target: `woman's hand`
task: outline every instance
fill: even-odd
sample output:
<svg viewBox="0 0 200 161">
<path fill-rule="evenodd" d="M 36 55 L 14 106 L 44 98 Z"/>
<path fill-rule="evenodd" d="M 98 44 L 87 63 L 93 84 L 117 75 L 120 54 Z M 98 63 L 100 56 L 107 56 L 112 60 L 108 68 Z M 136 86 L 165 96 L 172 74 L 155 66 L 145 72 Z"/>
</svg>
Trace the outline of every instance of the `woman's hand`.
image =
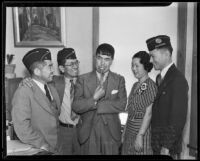
<svg viewBox="0 0 200 161">
<path fill-rule="evenodd" d="M 134 147 L 137 152 L 139 152 L 143 151 L 143 135 L 139 134 L 136 136 L 135 144 Z"/>
</svg>

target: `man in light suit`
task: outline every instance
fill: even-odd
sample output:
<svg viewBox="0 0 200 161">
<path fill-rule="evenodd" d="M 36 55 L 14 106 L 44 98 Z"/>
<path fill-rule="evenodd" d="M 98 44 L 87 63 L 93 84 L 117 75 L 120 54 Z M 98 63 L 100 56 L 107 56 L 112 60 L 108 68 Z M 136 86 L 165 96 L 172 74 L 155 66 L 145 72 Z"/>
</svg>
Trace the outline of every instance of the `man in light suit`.
<svg viewBox="0 0 200 161">
<path fill-rule="evenodd" d="M 175 66 L 172 61 L 172 53 L 173 49 L 171 45 L 170 38 L 166 35 L 159 35 L 151 38 L 146 41 L 148 49 L 150 52 L 151 58 L 151 62 L 153 63 L 155 70 L 159 70 L 160 74 L 157 76 L 156 80 L 158 87 L 158 92 L 152 107 L 152 125 L 151 123 L 152 131 L 152 147 L 154 154 L 158 154 L 169 155 L 175 158 L 176 154 L 180 154 L 181 150 L 182 136 L 182 132 L 186 121 L 188 101 L 188 85 L 187 81 L 182 73 Z"/>
<path fill-rule="evenodd" d="M 78 77 L 77 82 L 75 88 L 75 94 L 74 101 L 72 105 L 72 109 L 77 113 L 80 114 L 80 117 L 78 125 L 78 138 L 81 145 L 81 154 L 86 155 L 115 155 L 119 154 L 119 149 L 121 142 L 121 125 L 118 114 L 124 110 L 127 102 L 127 96 L 125 86 L 125 82 L 124 77 L 110 71 L 110 67 L 112 63 L 114 56 L 114 48 L 109 44 L 104 43 L 104 44 L 99 45 L 96 51 L 96 70 L 82 75 Z"/>
<path fill-rule="evenodd" d="M 12 103 L 13 108 L 11 113 L 15 131 L 19 139 L 24 143 L 32 145 L 36 148 L 42 149 L 50 152 L 57 153 L 57 135 L 59 126 L 58 121 L 58 115 L 60 111 L 60 100 L 57 92 L 55 88 L 51 85 L 46 83 L 52 81 L 53 74 L 54 70 L 53 69 L 53 65 L 51 59 L 51 54 L 49 50 L 44 48 L 37 48 L 30 51 L 24 56 L 22 61 L 31 74 L 31 79 L 33 80 L 33 84 L 32 88 L 25 86 L 19 86 L 15 93 L 13 98 Z"/>
<path fill-rule="evenodd" d="M 58 52 L 57 57 L 58 67 L 61 74 L 62 75 L 54 75 L 53 77 L 53 81 L 52 81 L 48 83 L 54 86 L 55 86 L 61 101 L 61 108 L 59 118 L 59 122 L 60 126 L 58 134 L 58 147 L 59 155 L 76 155 L 80 154 L 80 146 L 78 142 L 77 135 L 76 124 L 78 123 L 79 117 L 76 113 L 72 111 L 71 106 L 74 96 L 74 88 L 73 90 L 79 71 L 79 62 L 77 59 L 75 51 L 73 48 L 64 48 Z M 32 87 L 33 85 L 33 81 L 29 78 L 25 78 L 22 82 L 22 84 L 28 87 Z"/>
</svg>

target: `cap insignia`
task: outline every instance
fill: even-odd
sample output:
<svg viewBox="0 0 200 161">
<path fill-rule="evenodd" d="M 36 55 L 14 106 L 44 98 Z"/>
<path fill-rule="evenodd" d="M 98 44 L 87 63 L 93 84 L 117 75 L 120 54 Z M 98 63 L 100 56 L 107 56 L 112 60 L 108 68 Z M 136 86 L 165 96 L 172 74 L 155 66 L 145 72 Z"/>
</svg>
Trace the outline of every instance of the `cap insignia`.
<svg viewBox="0 0 200 161">
<path fill-rule="evenodd" d="M 158 38 L 154 41 L 159 44 L 163 41 L 159 38 Z"/>
</svg>

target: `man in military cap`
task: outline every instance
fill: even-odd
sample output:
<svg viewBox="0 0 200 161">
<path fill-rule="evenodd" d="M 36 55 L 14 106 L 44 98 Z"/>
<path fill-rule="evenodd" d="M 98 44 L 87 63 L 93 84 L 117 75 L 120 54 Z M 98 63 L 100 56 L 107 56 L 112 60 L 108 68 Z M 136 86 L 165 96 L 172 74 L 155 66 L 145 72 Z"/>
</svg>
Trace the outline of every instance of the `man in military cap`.
<svg viewBox="0 0 200 161">
<path fill-rule="evenodd" d="M 61 75 L 59 76 L 54 75 L 51 84 L 53 84 L 57 90 L 59 97 L 61 101 L 61 109 L 60 113 L 59 118 L 60 129 L 58 135 L 58 145 L 59 153 L 57 154 L 63 155 L 67 155 L 80 154 L 80 146 L 77 139 L 77 133 L 76 124 L 77 124 L 79 120 L 79 116 L 73 111 L 72 110 L 71 105 L 74 98 L 74 86 L 76 82 L 77 77 L 79 73 L 79 62 L 77 59 L 75 51 L 73 48 L 63 48 L 62 50 L 58 51 L 57 58 L 58 67 Z M 33 81 L 28 78 L 27 78 L 22 81 L 25 86 L 32 87 L 32 82 Z"/>
<path fill-rule="evenodd" d="M 172 61 L 172 55 L 173 49 L 171 45 L 170 38 L 166 35 L 160 35 L 146 40 L 147 46 L 150 53 L 151 58 L 151 62 L 153 63 L 155 70 L 159 70 L 160 72 L 156 78 L 156 82 L 158 86 L 158 92 L 152 107 L 152 121 L 151 125 L 152 129 L 152 147 L 154 154 L 159 154 L 170 155 L 173 157 L 178 155 L 175 154 L 180 154 L 181 150 L 182 137 L 182 133 L 186 120 L 188 101 L 188 85 L 187 81 L 185 77 L 176 67 Z"/>
<path fill-rule="evenodd" d="M 36 148 L 43 149 L 50 152 L 56 153 L 57 151 L 56 147 L 57 143 L 58 123 L 58 116 L 60 109 L 60 101 L 59 96 L 55 88 L 51 85 L 47 84 L 48 82 L 52 81 L 53 73 L 54 72 L 53 65 L 51 59 L 51 54 L 49 50 L 44 48 L 37 48 L 30 51 L 24 56 L 22 61 L 30 73 L 32 81 L 33 86 L 30 88 L 26 86 L 19 86 L 14 95 L 12 102 L 12 118 L 14 126 L 15 131 L 19 139 L 24 143 L 32 145 Z"/>
<path fill-rule="evenodd" d="M 118 74 L 114 73 L 110 71 L 110 67 L 114 58 L 114 49 L 112 45 L 105 43 L 99 45 L 96 51 L 96 59 L 95 57 L 96 68 L 94 71 L 84 74 L 78 77 L 77 82 L 75 88 L 75 94 L 74 101 L 72 105 L 73 110 L 79 114 L 80 114 L 80 119 L 78 125 L 78 138 L 81 145 L 81 154 L 86 155 L 115 155 L 119 154 L 119 149 L 121 142 L 121 125 L 118 114 L 124 110 L 126 105 L 127 100 L 127 96 L 125 86 L 125 82 L 124 77 Z"/>
<path fill-rule="evenodd" d="M 78 142 L 77 135 L 77 131 L 76 126 L 79 120 L 79 116 L 73 111 L 71 105 L 73 101 L 74 97 L 74 86 L 76 82 L 77 77 L 79 73 L 79 62 L 77 59 L 75 51 L 73 48 L 64 48 L 58 52 L 57 56 L 57 60 L 59 71 L 60 69 L 61 76 L 54 76 L 53 80 L 55 83 L 56 88 L 58 92 L 62 103 L 61 106 L 61 112 L 59 117 L 60 127 L 59 138 L 58 144 L 60 147 L 60 154 L 65 155 L 80 154 L 80 146 Z"/>
</svg>

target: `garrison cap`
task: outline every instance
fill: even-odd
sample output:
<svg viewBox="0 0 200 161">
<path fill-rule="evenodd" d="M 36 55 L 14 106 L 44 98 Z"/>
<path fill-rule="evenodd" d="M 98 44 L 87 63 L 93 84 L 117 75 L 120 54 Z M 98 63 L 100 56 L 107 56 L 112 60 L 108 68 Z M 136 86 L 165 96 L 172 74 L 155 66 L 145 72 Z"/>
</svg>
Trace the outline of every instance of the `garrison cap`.
<svg viewBox="0 0 200 161">
<path fill-rule="evenodd" d="M 57 57 L 57 61 L 68 59 L 76 59 L 76 57 L 75 50 L 72 48 L 64 48 L 58 52 Z"/>
<path fill-rule="evenodd" d="M 51 54 L 49 50 L 50 49 L 42 48 L 35 48 L 35 49 L 28 51 L 26 55 L 24 56 L 22 60 L 27 69 L 31 68 L 30 67 L 34 62 L 47 60 L 51 60 Z"/>
<path fill-rule="evenodd" d="M 147 47 L 149 51 L 151 51 L 157 48 L 168 47 L 172 48 L 170 40 L 170 39 L 171 38 L 166 35 L 158 35 L 158 36 L 150 38 L 151 39 L 146 40 Z"/>
</svg>

